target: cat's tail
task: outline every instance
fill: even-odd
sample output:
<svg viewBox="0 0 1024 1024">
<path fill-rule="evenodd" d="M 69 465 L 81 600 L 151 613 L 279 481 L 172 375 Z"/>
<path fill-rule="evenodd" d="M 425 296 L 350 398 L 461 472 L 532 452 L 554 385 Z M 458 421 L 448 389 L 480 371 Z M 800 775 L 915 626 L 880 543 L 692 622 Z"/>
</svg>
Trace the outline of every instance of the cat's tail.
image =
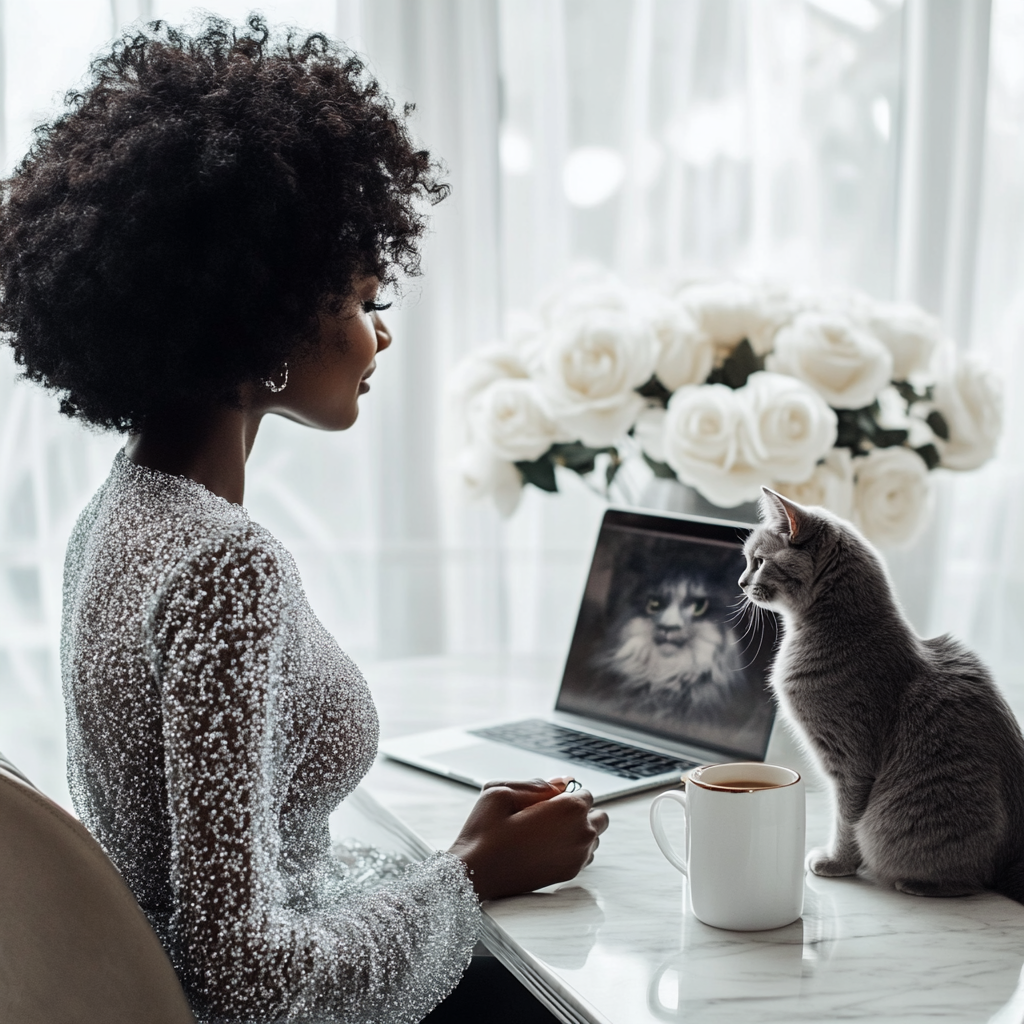
<svg viewBox="0 0 1024 1024">
<path fill-rule="evenodd" d="M 998 892 L 1024 905 L 1024 858 L 1005 867 L 996 877 L 993 889 Z"/>
</svg>

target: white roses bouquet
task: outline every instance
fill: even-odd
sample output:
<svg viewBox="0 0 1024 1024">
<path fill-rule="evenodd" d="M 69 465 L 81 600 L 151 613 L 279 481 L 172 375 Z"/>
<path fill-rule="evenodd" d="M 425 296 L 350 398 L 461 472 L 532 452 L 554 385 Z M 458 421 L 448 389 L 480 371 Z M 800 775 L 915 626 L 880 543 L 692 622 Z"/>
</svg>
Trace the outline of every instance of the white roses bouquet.
<svg viewBox="0 0 1024 1024">
<path fill-rule="evenodd" d="M 626 457 L 634 452 L 656 477 L 675 477 L 724 509 L 755 500 L 765 483 L 805 504 L 822 505 L 856 522 L 869 538 L 884 546 L 909 542 L 925 523 L 931 497 L 930 469 L 973 470 L 992 456 L 1002 427 L 1001 395 L 996 378 L 975 359 L 960 359 L 934 319 L 912 305 L 878 303 L 858 293 L 813 294 L 734 281 L 691 282 L 659 291 L 629 289 L 607 271 L 587 270 L 517 320 L 505 343 L 477 351 L 457 368 L 449 389 L 463 432 L 460 468 L 464 485 L 475 496 L 491 496 L 505 515 L 513 512 L 525 483 L 556 492 L 558 466 L 589 477 L 601 464 L 606 495 Z"/>
</svg>

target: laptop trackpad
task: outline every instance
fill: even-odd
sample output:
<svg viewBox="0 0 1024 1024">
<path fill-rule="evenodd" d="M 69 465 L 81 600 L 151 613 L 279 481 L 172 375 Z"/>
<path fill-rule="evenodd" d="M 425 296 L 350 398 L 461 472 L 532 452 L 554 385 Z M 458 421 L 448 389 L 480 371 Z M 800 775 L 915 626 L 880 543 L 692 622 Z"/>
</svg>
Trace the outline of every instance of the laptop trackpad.
<svg viewBox="0 0 1024 1024">
<path fill-rule="evenodd" d="M 432 753 L 429 760 L 442 764 L 448 771 L 473 779 L 478 783 L 497 780 L 503 781 L 524 780 L 538 777 L 546 779 L 575 774 L 581 771 L 593 771 L 542 754 L 496 743 L 476 743 L 465 747 Z"/>
</svg>

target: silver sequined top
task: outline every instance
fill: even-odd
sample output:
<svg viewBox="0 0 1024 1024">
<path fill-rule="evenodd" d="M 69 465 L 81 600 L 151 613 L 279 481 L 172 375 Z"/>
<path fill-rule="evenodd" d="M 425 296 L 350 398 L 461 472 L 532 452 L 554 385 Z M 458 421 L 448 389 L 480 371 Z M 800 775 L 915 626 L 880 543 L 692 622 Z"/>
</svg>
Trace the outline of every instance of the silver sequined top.
<svg viewBox="0 0 1024 1024">
<path fill-rule="evenodd" d="M 368 882 L 364 865 L 352 872 L 352 855 L 330 850 L 328 815 L 368 771 L 375 754 L 379 722 L 365 681 L 309 609 L 294 562 L 286 550 L 242 509 L 192 481 L 136 466 L 121 452 L 109 477 L 80 517 L 69 545 L 65 571 L 61 656 L 68 721 L 69 779 L 76 810 L 122 872 L 167 949 L 197 1015 L 202 1021 L 417 1022 L 452 989 L 467 965 L 479 925 L 479 906 L 461 861 L 446 852 L 398 871 L 393 861 Z"/>
</svg>

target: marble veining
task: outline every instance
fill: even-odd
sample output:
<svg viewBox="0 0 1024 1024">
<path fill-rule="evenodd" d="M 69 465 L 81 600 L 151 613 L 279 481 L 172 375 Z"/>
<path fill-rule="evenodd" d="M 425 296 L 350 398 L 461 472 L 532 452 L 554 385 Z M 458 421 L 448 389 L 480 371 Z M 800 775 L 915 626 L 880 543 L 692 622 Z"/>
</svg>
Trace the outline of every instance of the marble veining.
<svg viewBox="0 0 1024 1024">
<path fill-rule="evenodd" d="M 593 865 L 571 882 L 554 889 L 485 905 L 484 937 L 490 947 L 532 987 L 543 986 L 549 1003 L 563 1020 L 637 1024 L 672 1021 L 760 1024 L 862 1020 L 879 1024 L 948 1021 L 964 1024 L 1020 1024 L 1024 1019 L 1024 907 L 994 893 L 941 901 L 907 896 L 863 880 L 808 877 L 804 918 L 785 929 L 758 933 L 727 932 L 703 925 L 684 909 L 686 880 L 661 857 L 646 822 L 651 793 L 606 804 L 612 821 Z M 469 721 L 459 701 L 460 689 L 473 695 L 472 717 L 480 718 L 480 694 L 495 693 L 493 714 L 551 706 L 553 677 L 526 665 L 520 678 L 507 667 L 436 659 L 368 667 L 367 675 L 388 734 L 390 707 L 400 708 L 403 732 L 413 727 L 408 702 L 432 680 L 447 679 L 430 711 L 424 707 L 419 729 Z M 362 785 L 433 849 L 451 842 L 475 795 L 466 787 L 386 761 L 378 761 Z M 830 811 L 826 792 L 808 792 L 808 846 L 821 844 L 829 835 Z"/>
</svg>

